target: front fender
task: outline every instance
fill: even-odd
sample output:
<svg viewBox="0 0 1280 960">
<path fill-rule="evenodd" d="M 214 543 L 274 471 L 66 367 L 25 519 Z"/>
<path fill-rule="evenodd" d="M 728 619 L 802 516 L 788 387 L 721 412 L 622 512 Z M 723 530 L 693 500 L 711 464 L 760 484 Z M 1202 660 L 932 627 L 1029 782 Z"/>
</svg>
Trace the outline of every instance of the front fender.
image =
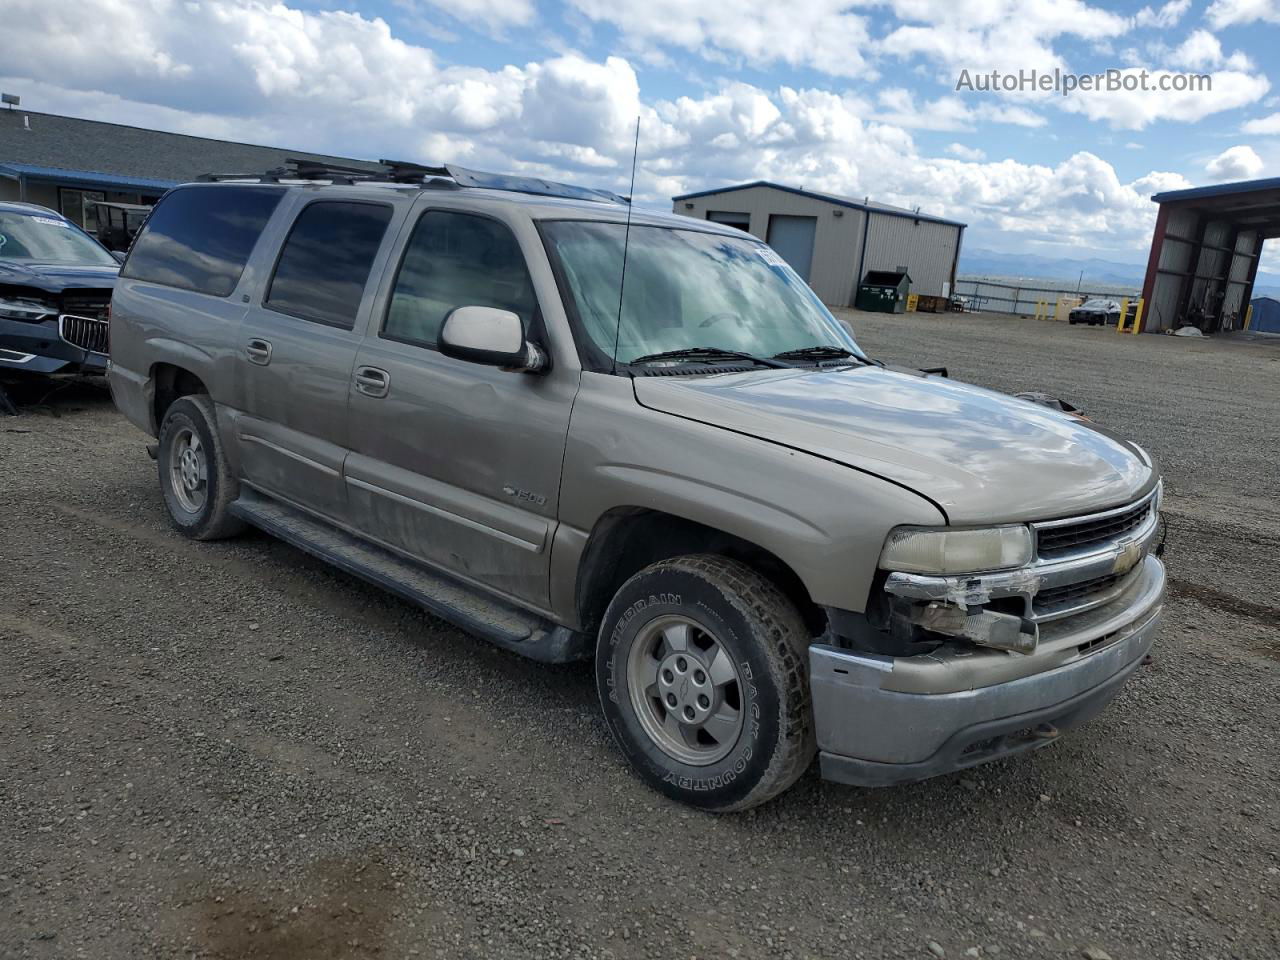
<svg viewBox="0 0 1280 960">
<path fill-rule="evenodd" d="M 592 530 L 605 514 L 622 507 L 644 508 L 692 521 L 732 535 L 774 554 L 795 572 L 816 604 L 863 612 L 887 531 L 898 524 L 942 524 L 946 519 L 929 500 L 905 488 L 838 463 L 767 441 L 644 408 L 635 401 L 628 379 L 585 373 L 571 419 L 562 485 L 560 526 L 553 546 L 551 578 L 553 604 L 558 613 L 572 611 L 579 564 Z"/>
</svg>

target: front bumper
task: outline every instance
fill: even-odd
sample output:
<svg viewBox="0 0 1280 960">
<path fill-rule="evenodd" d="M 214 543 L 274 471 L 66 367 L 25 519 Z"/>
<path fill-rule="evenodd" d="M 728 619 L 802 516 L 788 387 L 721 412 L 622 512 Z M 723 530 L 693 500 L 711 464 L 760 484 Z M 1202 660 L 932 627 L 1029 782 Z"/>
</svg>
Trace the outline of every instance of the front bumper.
<svg viewBox="0 0 1280 960">
<path fill-rule="evenodd" d="M 107 366 L 107 357 L 103 354 L 86 351 L 61 338 L 57 316 L 38 323 L 11 320 L 0 318 L 0 375 L 6 372 L 44 374 L 84 372 L 94 374 L 105 374 Z"/>
<path fill-rule="evenodd" d="M 817 643 L 810 647 L 811 686 L 822 775 L 833 781 L 866 786 L 879 786 L 916 781 L 1050 744 L 1058 731 L 1076 726 L 1095 716 L 1118 691 L 1151 648 L 1163 613 L 1166 574 L 1160 560 L 1148 555 L 1133 583 L 1113 602 L 1044 627 L 1038 651 L 1030 656 L 961 645 L 907 659 L 855 652 Z"/>
</svg>

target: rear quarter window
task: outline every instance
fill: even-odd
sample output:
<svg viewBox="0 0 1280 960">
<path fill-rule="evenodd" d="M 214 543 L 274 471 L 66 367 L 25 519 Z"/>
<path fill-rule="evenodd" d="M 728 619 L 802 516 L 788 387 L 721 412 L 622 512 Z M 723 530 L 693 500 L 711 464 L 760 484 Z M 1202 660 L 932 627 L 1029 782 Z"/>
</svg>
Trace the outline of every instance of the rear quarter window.
<svg viewBox="0 0 1280 960">
<path fill-rule="evenodd" d="M 284 189 L 265 187 L 210 186 L 177 188 L 159 201 L 134 243 L 121 272 L 121 276 L 225 298 L 235 289 L 253 248 L 282 197 Z"/>
</svg>

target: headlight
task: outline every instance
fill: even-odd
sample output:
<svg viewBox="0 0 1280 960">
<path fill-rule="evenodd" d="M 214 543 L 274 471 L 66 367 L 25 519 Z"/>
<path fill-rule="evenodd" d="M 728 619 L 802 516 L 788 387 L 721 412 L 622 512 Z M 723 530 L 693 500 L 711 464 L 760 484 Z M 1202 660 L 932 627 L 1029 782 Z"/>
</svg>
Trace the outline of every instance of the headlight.
<svg viewBox="0 0 1280 960">
<path fill-rule="evenodd" d="M 54 312 L 52 308 L 37 301 L 7 298 L 0 298 L 0 318 L 30 322 L 37 322 Z"/>
<path fill-rule="evenodd" d="M 899 527 L 890 533 L 881 554 L 880 567 L 889 571 L 941 575 L 993 571 L 1025 566 L 1033 560 L 1032 534 L 1029 527 L 1021 524 L 981 529 L 959 529 Z"/>
</svg>

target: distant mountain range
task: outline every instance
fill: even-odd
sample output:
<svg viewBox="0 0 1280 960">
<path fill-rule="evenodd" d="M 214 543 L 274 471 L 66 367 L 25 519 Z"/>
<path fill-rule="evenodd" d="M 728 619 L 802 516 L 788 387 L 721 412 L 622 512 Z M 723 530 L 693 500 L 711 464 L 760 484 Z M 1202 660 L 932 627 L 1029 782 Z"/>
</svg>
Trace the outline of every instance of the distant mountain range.
<svg viewBox="0 0 1280 960">
<path fill-rule="evenodd" d="M 1069 288 L 1075 287 L 1083 270 L 1083 288 L 1088 289 L 1101 286 L 1140 287 L 1145 274 L 1146 262 L 1125 262 L 1114 259 L 1089 258 L 1079 259 L 1052 257 L 1035 254 L 1005 253 L 983 249 L 962 248 L 958 275 L 966 277 L 978 276 L 1053 281 Z M 1255 285 L 1254 296 L 1280 296 L 1280 274 L 1259 272 Z"/>
</svg>

